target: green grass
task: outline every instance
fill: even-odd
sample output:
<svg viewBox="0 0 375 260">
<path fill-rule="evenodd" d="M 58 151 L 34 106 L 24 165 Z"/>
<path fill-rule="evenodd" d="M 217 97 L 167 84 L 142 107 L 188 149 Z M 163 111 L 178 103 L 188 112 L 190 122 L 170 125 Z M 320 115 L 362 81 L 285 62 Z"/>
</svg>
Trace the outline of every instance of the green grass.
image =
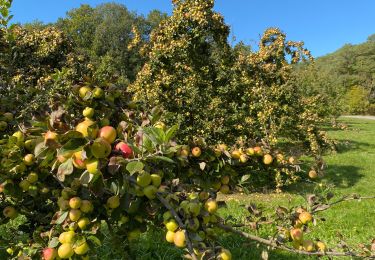
<svg viewBox="0 0 375 260">
<path fill-rule="evenodd" d="M 343 131 L 329 129 L 329 136 L 340 141 L 337 154 L 329 154 L 325 156 L 328 167 L 325 175 L 320 181 L 332 183 L 336 186 L 333 190 L 336 196 L 355 193 L 362 195 L 375 195 L 374 185 L 375 181 L 375 121 L 354 119 L 344 119 L 350 129 Z M 319 216 L 325 218 L 325 222 L 319 221 L 317 226 L 312 228 L 311 236 L 327 242 L 331 247 L 338 243 L 338 233 L 342 234 L 348 244 L 354 247 L 361 243 L 369 243 L 374 238 L 375 230 L 375 200 L 365 200 L 360 202 L 356 201 L 344 202 L 333 207 L 329 210 L 319 214 Z M 121 246 L 123 241 L 114 241 L 108 238 L 96 259 L 139 259 L 143 260 L 160 259 L 171 260 L 180 258 L 182 251 L 168 244 L 164 239 L 164 231 L 154 228 L 141 236 L 140 241 L 131 247 L 129 257 L 122 253 L 126 250 Z M 221 210 L 222 215 L 226 216 L 230 215 L 240 220 L 245 216 L 245 209 L 243 205 L 254 203 L 271 211 L 278 205 L 301 205 L 304 201 L 303 196 L 312 192 L 311 185 L 298 184 L 281 194 L 270 194 L 254 193 L 250 195 L 235 194 L 225 197 L 229 207 Z M 234 235 L 228 234 L 222 234 L 219 241 L 223 247 L 230 249 L 233 254 L 233 259 L 259 259 L 263 248 Z M 314 259 L 285 252 L 273 251 L 269 253 L 270 259 Z M 257 233 L 262 236 L 266 235 L 267 230 L 261 230 Z"/>
</svg>

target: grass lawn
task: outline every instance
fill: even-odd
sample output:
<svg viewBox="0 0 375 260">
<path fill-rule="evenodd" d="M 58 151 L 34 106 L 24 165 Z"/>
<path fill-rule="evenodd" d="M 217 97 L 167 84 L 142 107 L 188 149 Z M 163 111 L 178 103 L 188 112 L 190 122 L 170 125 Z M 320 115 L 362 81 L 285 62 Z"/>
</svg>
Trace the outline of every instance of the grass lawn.
<svg viewBox="0 0 375 260">
<path fill-rule="evenodd" d="M 335 185 L 334 191 L 337 197 L 347 194 L 356 193 L 362 195 L 375 195 L 375 121 L 356 119 L 346 119 L 342 121 L 349 125 L 349 129 L 344 131 L 329 130 L 330 137 L 341 141 L 338 147 L 338 153 L 326 155 L 325 159 L 328 165 L 325 177 L 320 180 L 324 182 L 329 182 Z M 326 242 L 331 246 L 338 242 L 338 233 L 342 234 L 348 244 L 355 246 L 361 243 L 369 243 L 375 236 L 375 200 L 343 202 L 318 215 L 328 220 L 324 222 L 320 221 L 317 227 L 312 228 L 311 236 Z M 180 259 L 181 251 L 164 241 L 164 232 L 156 228 L 142 235 L 140 242 L 135 244 L 131 248 L 131 256 L 127 257 L 123 255 L 124 250 L 122 241 L 108 238 L 105 242 L 105 246 L 100 249 L 100 253 L 95 259 L 155 259 Z M 228 208 L 220 210 L 224 216 L 230 215 L 239 219 L 243 218 L 245 210 L 243 206 L 251 202 L 272 210 L 278 205 L 300 205 L 304 203 L 303 197 L 312 191 L 311 185 L 298 184 L 281 194 L 268 194 L 254 193 L 250 195 L 242 195 L 238 194 L 220 197 L 228 202 Z M 233 259 L 260 259 L 262 248 L 237 236 L 222 234 L 219 242 L 226 248 L 230 249 L 233 255 Z M 304 256 L 299 256 L 284 252 L 274 251 L 269 254 L 270 259 L 315 259 Z M 260 230 L 258 235 L 264 235 L 267 230 Z"/>
</svg>

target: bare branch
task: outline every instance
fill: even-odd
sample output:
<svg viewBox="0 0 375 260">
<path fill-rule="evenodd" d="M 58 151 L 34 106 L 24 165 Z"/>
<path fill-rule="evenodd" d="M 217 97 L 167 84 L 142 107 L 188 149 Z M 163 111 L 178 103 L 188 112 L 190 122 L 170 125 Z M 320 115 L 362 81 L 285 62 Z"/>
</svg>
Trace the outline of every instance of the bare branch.
<svg viewBox="0 0 375 260">
<path fill-rule="evenodd" d="M 314 208 L 314 206 L 311 213 L 314 213 L 324 211 L 332 207 L 333 206 L 342 202 L 354 200 L 360 200 L 375 199 L 375 196 L 363 196 L 363 197 L 356 195 L 347 195 L 333 202 L 327 204 L 319 205 Z"/>
<path fill-rule="evenodd" d="M 276 241 L 272 240 L 265 239 L 245 232 L 238 230 L 237 230 L 230 226 L 219 223 L 215 225 L 228 232 L 234 233 L 239 235 L 250 240 L 255 241 L 264 245 L 270 246 L 275 249 L 279 249 L 290 252 L 298 254 L 313 256 L 344 256 L 359 257 L 364 258 L 364 256 L 357 253 L 351 252 L 341 252 L 329 251 L 323 252 L 319 251 L 313 252 L 309 252 L 295 249 L 290 247 L 283 244 L 277 243 Z M 366 258 L 375 259 L 375 256 L 369 256 Z"/>
</svg>

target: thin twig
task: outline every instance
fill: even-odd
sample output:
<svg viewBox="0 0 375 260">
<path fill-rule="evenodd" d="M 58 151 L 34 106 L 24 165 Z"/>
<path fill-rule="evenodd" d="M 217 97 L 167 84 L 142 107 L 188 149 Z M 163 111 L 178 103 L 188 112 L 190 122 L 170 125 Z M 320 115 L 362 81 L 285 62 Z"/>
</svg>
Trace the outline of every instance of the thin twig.
<svg viewBox="0 0 375 260">
<path fill-rule="evenodd" d="M 328 209 L 334 205 L 338 204 L 345 201 L 358 200 L 375 199 L 375 196 L 366 196 L 362 197 L 354 195 L 347 195 L 333 202 L 327 204 L 323 204 L 324 207 L 319 207 L 319 204 L 316 208 L 312 210 L 312 214 L 313 213 L 324 211 Z M 321 204 L 320 206 L 322 206 Z"/>
<path fill-rule="evenodd" d="M 356 253 L 350 252 L 343 252 L 329 251 L 323 252 L 319 251 L 313 252 L 309 252 L 295 249 L 290 247 L 283 244 L 278 243 L 275 241 L 266 239 L 253 235 L 247 233 L 242 231 L 237 230 L 230 226 L 225 225 L 217 222 L 216 226 L 228 232 L 234 233 L 239 235 L 250 240 L 252 240 L 271 247 L 274 248 L 283 250 L 298 254 L 314 256 L 344 256 L 359 257 L 364 258 L 365 256 L 360 255 Z M 367 258 L 375 259 L 375 256 L 367 256 Z"/>
<path fill-rule="evenodd" d="M 193 260 L 197 260 L 197 258 L 194 252 L 192 244 L 190 240 L 189 235 L 187 229 L 185 225 L 177 213 L 174 209 L 168 202 L 160 193 L 156 193 L 156 195 L 159 200 L 170 212 L 178 223 L 180 227 L 184 230 L 188 250 Z"/>
</svg>

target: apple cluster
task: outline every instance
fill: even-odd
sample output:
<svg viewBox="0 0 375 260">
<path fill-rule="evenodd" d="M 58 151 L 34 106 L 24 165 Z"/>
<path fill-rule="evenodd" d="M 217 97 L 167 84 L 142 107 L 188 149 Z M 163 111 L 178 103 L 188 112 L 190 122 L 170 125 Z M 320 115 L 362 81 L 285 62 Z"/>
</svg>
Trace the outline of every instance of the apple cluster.
<svg viewBox="0 0 375 260">
<path fill-rule="evenodd" d="M 194 140 L 190 143 L 181 145 L 174 141 L 174 136 L 178 130 L 177 126 L 168 127 L 163 123 L 160 110 L 156 109 L 148 112 L 127 109 L 120 118 L 105 116 L 98 106 L 91 105 L 99 99 L 106 99 L 105 91 L 98 87 L 82 86 L 76 93 L 83 103 L 82 114 L 83 118 L 68 128 L 69 122 L 64 122 L 61 117 L 52 117 L 48 125 L 41 124 L 14 132 L 2 147 L 1 162 L 3 167 L 0 171 L 0 193 L 3 199 L 1 205 L 4 221 L 10 221 L 23 214 L 36 228 L 23 230 L 30 235 L 27 246 L 21 247 L 8 241 L 10 255 L 42 255 L 44 259 L 88 258 L 101 243 L 103 236 L 102 231 L 103 225 L 108 225 L 117 236 L 124 238 L 124 243 L 131 243 L 139 238 L 142 233 L 148 231 L 148 223 L 165 228 L 165 240 L 179 248 L 192 247 L 197 257 L 213 257 L 230 260 L 231 256 L 230 250 L 215 245 L 216 236 L 220 232 L 217 224 L 223 222 L 219 213 L 218 193 L 226 194 L 237 189 L 239 184 L 250 178 L 243 173 L 251 173 L 250 179 L 261 172 L 286 175 L 297 174 L 298 170 L 297 158 L 288 156 L 263 144 L 249 141 L 247 145 L 241 144 L 230 146 L 222 143 L 214 146 L 206 145 L 203 139 Z M 45 242 L 36 242 L 35 237 Z"/>
<path fill-rule="evenodd" d="M 13 113 L 9 112 L 4 112 L 6 113 L 0 112 L 0 133 L 5 131 L 7 128 L 9 123 L 13 121 L 14 117 Z"/>
</svg>

